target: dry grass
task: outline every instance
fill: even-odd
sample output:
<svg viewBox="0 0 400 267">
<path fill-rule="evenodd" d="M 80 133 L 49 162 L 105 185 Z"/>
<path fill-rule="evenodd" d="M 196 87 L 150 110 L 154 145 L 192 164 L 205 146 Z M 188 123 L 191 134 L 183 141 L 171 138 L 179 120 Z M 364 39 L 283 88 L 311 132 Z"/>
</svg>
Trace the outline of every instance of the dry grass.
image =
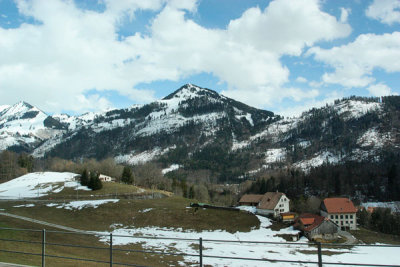
<svg viewBox="0 0 400 267">
<path fill-rule="evenodd" d="M 142 200 L 132 200 L 122 199 L 115 203 L 108 203 L 101 205 L 97 208 L 85 208 L 81 210 L 69 210 L 61 208 L 51 207 L 46 206 L 48 203 L 39 202 L 35 203 L 35 207 L 14 207 L 12 206 L 24 204 L 20 202 L 4 202 L 0 203 L 0 207 L 11 213 L 71 227 L 84 230 L 105 231 L 111 230 L 109 226 L 116 223 L 131 227 L 145 227 L 150 226 L 176 228 L 188 229 L 197 231 L 210 230 L 225 230 L 232 233 L 237 231 L 246 232 L 250 231 L 252 227 L 259 227 L 259 221 L 254 215 L 243 212 L 239 212 L 223 210 L 205 209 L 196 209 L 188 208 L 190 200 L 179 197 L 168 197 L 170 198 Z M 146 209 L 152 209 L 146 213 L 142 211 Z"/>
<path fill-rule="evenodd" d="M 46 243 L 70 244 L 75 245 L 95 247 L 99 247 L 99 249 L 77 248 L 64 246 L 46 245 L 46 254 L 84 259 L 88 259 L 109 262 L 109 248 L 107 244 L 98 241 L 97 237 L 89 235 L 69 234 L 63 234 L 46 232 Z M 184 259 L 180 256 L 162 255 L 153 254 L 113 251 L 113 262 L 128 263 L 149 266 L 167 266 L 176 265 Z M 41 256 L 37 256 L 2 252 L 0 252 L 0 261 L 21 264 L 36 266 L 41 266 Z M 34 253 L 41 254 L 41 243 L 33 244 L 17 242 L 0 241 L 0 249 Z M 5 239 L 27 240 L 32 241 L 41 242 L 41 232 L 28 232 L 4 230 L 0 230 L 0 238 Z M 106 263 L 99 263 L 84 261 L 62 259 L 51 257 L 46 257 L 46 266 L 110 266 Z M 1 227 L 27 228 L 32 229 L 42 229 L 36 224 L 20 221 L 10 218 L 2 217 Z M 120 248 L 132 250 L 144 250 L 140 244 L 125 246 L 114 246 L 114 248 Z M 54 230 L 48 227 L 47 230 Z"/>
<path fill-rule="evenodd" d="M 359 230 L 354 230 L 349 232 L 359 240 L 367 244 L 373 244 L 377 243 L 390 244 L 400 245 L 400 236 L 386 234 L 372 231 L 362 227 L 360 227 Z"/>
</svg>

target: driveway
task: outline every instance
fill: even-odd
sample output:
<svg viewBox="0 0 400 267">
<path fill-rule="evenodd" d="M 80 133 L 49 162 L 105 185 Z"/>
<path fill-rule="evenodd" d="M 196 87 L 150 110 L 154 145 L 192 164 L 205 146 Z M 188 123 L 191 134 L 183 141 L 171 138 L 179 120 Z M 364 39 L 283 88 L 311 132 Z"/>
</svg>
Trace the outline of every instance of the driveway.
<svg viewBox="0 0 400 267">
<path fill-rule="evenodd" d="M 358 242 L 358 240 L 352 235 L 348 232 L 346 231 L 339 230 L 338 233 L 339 235 L 344 237 L 346 238 L 346 242 L 342 243 L 346 245 L 351 245 L 359 243 Z"/>
</svg>

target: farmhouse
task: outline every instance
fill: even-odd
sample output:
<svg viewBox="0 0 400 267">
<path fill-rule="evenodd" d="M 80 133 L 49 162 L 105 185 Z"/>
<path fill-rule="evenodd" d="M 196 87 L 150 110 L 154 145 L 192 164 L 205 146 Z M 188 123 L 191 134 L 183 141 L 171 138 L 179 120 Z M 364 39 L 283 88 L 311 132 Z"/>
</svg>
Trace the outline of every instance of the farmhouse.
<svg viewBox="0 0 400 267">
<path fill-rule="evenodd" d="M 113 178 L 109 176 L 102 174 L 101 175 L 100 173 L 99 178 L 102 182 L 108 182 L 115 181 L 115 178 Z"/>
<path fill-rule="evenodd" d="M 343 230 L 347 229 L 354 230 L 356 229 L 356 213 L 357 211 L 352 202 L 352 201 L 347 198 L 326 198 L 321 204 L 321 215 L 328 218 L 333 221 Z"/>
<path fill-rule="evenodd" d="M 278 192 L 268 192 L 263 195 L 258 194 L 247 194 L 243 195 L 239 201 L 239 205 L 250 206 L 255 206 L 258 214 L 265 215 L 272 215 L 277 218 L 281 213 L 289 212 L 289 204 L 290 200 L 286 196 L 284 193 Z"/>
<path fill-rule="evenodd" d="M 316 239 L 322 239 L 327 240 L 336 239 L 338 235 L 338 226 L 328 218 L 314 214 L 304 213 L 299 216 L 295 221 L 294 228 L 302 231 L 307 238 L 311 240 Z"/>
</svg>

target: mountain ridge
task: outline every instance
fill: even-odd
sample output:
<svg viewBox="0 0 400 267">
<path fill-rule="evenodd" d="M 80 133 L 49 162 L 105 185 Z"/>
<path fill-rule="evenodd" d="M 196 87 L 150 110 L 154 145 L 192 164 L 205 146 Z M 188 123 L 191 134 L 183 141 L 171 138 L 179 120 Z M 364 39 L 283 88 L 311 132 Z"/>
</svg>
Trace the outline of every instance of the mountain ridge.
<svg viewBox="0 0 400 267">
<path fill-rule="evenodd" d="M 333 104 L 320 108 L 314 108 L 295 118 L 284 118 L 269 111 L 254 108 L 219 94 L 214 91 L 187 83 L 162 99 L 143 105 L 136 105 L 123 109 L 117 109 L 96 113 L 88 113 L 78 116 L 60 115 L 46 116 L 42 115 L 43 123 L 41 135 L 34 131 L 27 133 L 26 140 L 14 129 L 13 135 L 9 136 L 5 126 L 10 126 L 10 121 L 0 123 L 0 140 L 15 139 L 11 146 L 2 146 L 0 150 L 7 148 L 17 151 L 25 151 L 37 157 L 54 156 L 70 159 L 85 157 L 103 158 L 112 157 L 121 163 L 132 164 L 149 161 L 157 161 L 164 165 L 177 164 L 189 169 L 208 169 L 220 176 L 243 177 L 253 176 L 269 169 L 289 166 L 305 170 L 328 163 L 339 164 L 349 161 L 381 160 L 384 152 L 393 151 L 398 153 L 399 147 L 398 119 L 400 106 L 400 97 L 395 96 L 379 98 L 353 97 L 336 100 Z M 0 115 L 7 111 L 13 106 L 0 110 Z M 24 123 L 34 118 L 24 118 Z M 5 119 L 0 116 L 0 122 Z"/>
</svg>

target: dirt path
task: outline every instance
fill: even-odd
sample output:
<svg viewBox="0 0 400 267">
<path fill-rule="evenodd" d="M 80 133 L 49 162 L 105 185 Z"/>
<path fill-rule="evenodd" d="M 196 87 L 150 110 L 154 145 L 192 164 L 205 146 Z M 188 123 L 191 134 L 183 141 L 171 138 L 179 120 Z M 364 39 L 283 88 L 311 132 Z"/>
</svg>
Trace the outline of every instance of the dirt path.
<svg viewBox="0 0 400 267">
<path fill-rule="evenodd" d="M 345 245 L 350 245 L 357 244 L 358 242 L 358 240 L 352 235 L 348 232 L 346 231 L 339 230 L 338 234 L 345 237 L 346 238 L 346 242 L 342 243 Z"/>
<path fill-rule="evenodd" d="M 27 221 L 43 225 L 52 227 L 63 230 L 72 232 L 85 233 L 94 233 L 94 232 L 77 229 L 69 227 L 51 223 L 39 220 L 34 219 L 27 217 L 13 214 L 5 212 L 0 212 L 0 215 L 6 216 L 10 217 Z"/>
</svg>

